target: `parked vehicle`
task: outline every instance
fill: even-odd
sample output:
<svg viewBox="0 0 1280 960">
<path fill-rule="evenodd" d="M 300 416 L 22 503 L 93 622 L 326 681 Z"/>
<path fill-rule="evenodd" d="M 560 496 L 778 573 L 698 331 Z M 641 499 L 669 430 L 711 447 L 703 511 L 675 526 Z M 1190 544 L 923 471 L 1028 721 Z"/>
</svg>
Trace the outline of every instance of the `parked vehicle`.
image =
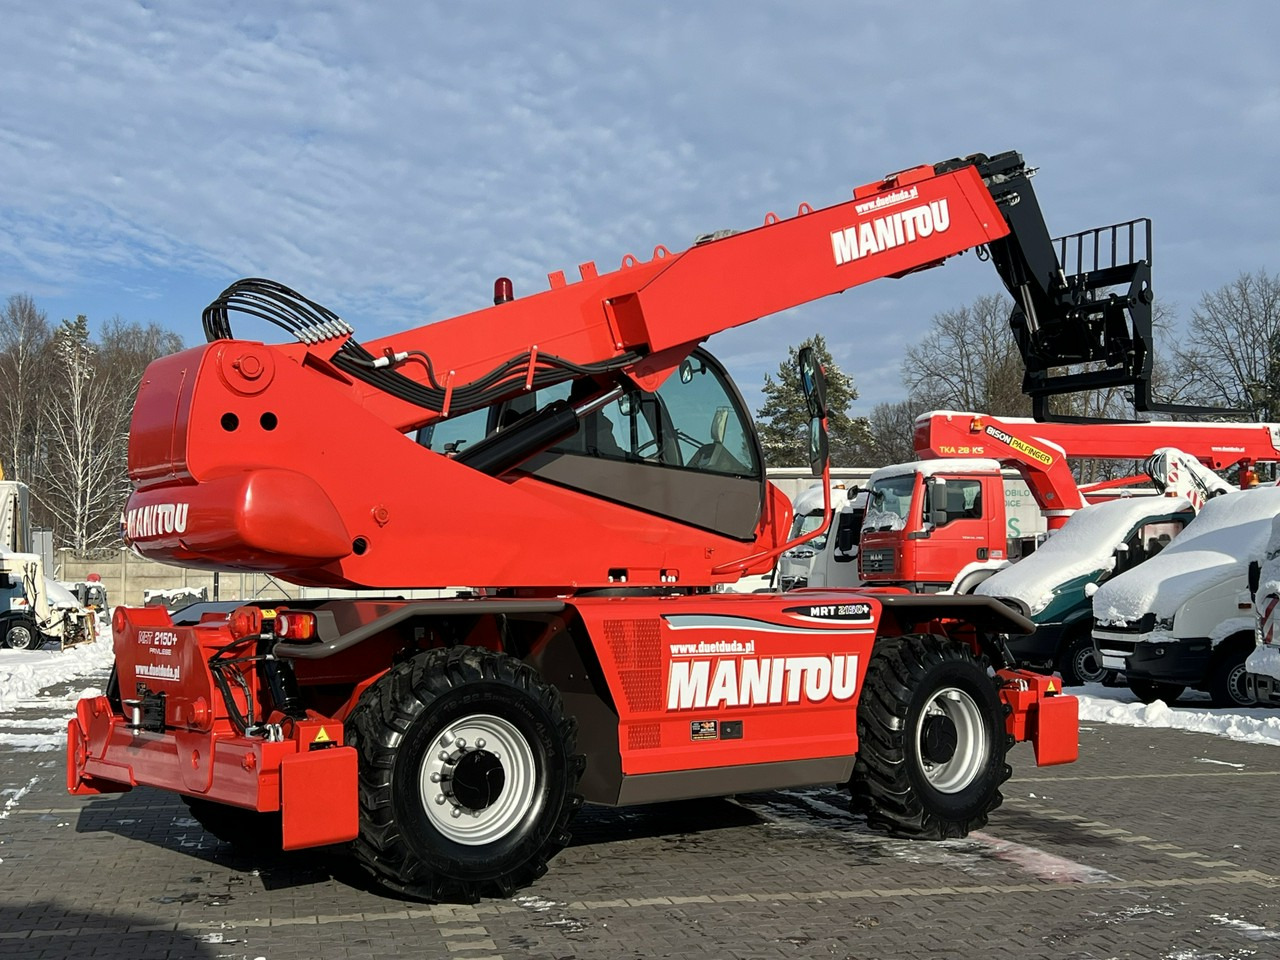
<svg viewBox="0 0 1280 960">
<path fill-rule="evenodd" d="M 1072 514 L 1064 526 L 1050 535 L 1034 554 L 1002 569 L 977 586 L 975 594 L 1005 599 L 1037 625 L 1034 634 L 1009 638 L 1009 649 L 1020 665 L 1044 671 L 1058 670 L 1067 685 L 1104 681 L 1108 673 L 1097 654 L 1093 638 L 1093 596 L 1099 585 L 1160 553 L 1195 516 L 1190 500 L 1183 497 L 1128 497 L 1086 506 Z"/>
<path fill-rule="evenodd" d="M 1188 686 L 1209 692 L 1216 707 L 1249 706 L 1255 703 L 1247 688 L 1245 662 L 1254 646 L 1255 619 L 1249 580 L 1249 564 L 1264 552 L 1275 516 L 1280 512 L 1280 487 L 1260 487 L 1214 497 L 1173 543 L 1147 562 L 1102 584 L 1094 598 L 1094 639 L 1105 669 L 1122 670 L 1132 691 L 1147 703 L 1159 699 L 1172 703 Z"/>
<path fill-rule="evenodd" d="M 744 595 L 712 589 L 768 568 L 792 547 L 790 499 L 767 483 L 756 429 L 732 380 L 700 343 L 711 334 L 874 279 L 912 273 L 980 244 L 1051 336 L 1020 341 L 1035 362 L 1128 363 L 1119 342 L 1148 349 L 1149 262 L 1144 258 L 1078 274 L 1061 270 L 1022 157 L 1005 153 L 913 168 L 855 189 L 852 201 L 724 235 L 604 274 L 584 263 L 578 283 L 553 274 L 550 290 L 519 300 L 501 277 L 491 307 L 360 345 L 338 315 L 269 280 L 239 281 L 204 312 L 209 344 L 153 361 L 143 378 L 130 429 L 126 537 L 142 554 L 177 564 L 265 571 L 298 584 L 384 588 L 465 584 L 485 592 L 469 598 L 260 601 L 192 623 L 159 607 L 115 610 L 116 670 L 106 694 L 81 700 L 68 731 L 68 789 L 81 795 L 146 785 L 178 793 L 210 833 L 253 848 L 276 827 L 285 850 L 349 842 L 357 862 L 383 887 L 423 900 L 505 896 L 538 878 L 570 839 L 569 822 L 582 801 L 624 805 L 824 783 L 845 783 L 870 823 L 906 837 L 963 837 L 1000 805 L 1010 743 L 1032 741 L 1037 764 L 1069 762 L 1077 757 L 1077 704 L 1044 675 L 1009 669 L 1000 635 L 1031 629 L 1022 616 L 990 598 L 824 589 Z M 828 485 L 825 377 L 809 350 L 799 353 L 813 467 Z M 280 346 L 233 338 L 230 312 L 272 318 L 301 341 Z M 1109 372 L 1145 397 L 1145 369 L 1127 366 Z M 468 419 L 449 439 L 417 430 Z"/>
<path fill-rule="evenodd" d="M 1262 704 L 1280 705 L 1280 514 L 1272 522 L 1271 532 L 1260 564 L 1256 570 L 1255 605 L 1256 624 L 1255 643 L 1245 663 L 1246 674 L 1245 681 L 1248 695 Z"/>
</svg>

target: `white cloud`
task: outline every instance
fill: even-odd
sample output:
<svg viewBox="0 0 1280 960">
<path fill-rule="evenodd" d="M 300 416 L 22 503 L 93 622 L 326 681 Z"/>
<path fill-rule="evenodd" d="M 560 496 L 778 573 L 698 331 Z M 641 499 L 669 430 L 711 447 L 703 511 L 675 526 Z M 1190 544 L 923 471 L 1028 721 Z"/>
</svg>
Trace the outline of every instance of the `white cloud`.
<svg viewBox="0 0 1280 960">
<path fill-rule="evenodd" d="M 1037 184 L 1051 229 L 1064 232 L 1144 214 L 1156 219 L 1156 292 L 1184 309 L 1243 269 L 1274 269 L 1280 249 L 1270 224 L 1278 67 L 1270 43 L 1279 14 L 1262 2 L 1237 5 L 1229 18 L 1210 8 L 1084 3 L 1061 9 L 992 3 L 981 13 L 941 4 L 906 15 L 898 5 L 708 3 L 674 10 L 594 4 L 269 3 L 101 5 L 82 0 L 50 10 L 22 5 L 5 13 L 10 44 L 0 68 L 0 294 L 26 291 L 64 311 L 165 320 L 197 341 L 199 308 L 238 275 L 265 275 L 289 284 L 354 320 L 366 338 L 483 306 L 494 275 L 511 275 L 521 295 L 545 289 L 545 273 L 592 259 L 611 270 L 627 252 L 647 259 L 656 243 L 680 250 L 707 229 L 755 227 L 769 209 L 788 216 L 802 200 L 825 206 L 889 170 L 979 150 L 1019 149 L 1044 170 Z M 755 324 L 715 340 L 754 406 L 759 383 L 794 342 L 816 329 L 847 351 L 835 357 L 860 385 L 863 407 L 902 395 L 897 371 L 903 345 L 920 336 L 932 314 L 999 287 L 993 271 L 967 257 L 932 275 L 850 292 L 780 323 Z"/>
</svg>

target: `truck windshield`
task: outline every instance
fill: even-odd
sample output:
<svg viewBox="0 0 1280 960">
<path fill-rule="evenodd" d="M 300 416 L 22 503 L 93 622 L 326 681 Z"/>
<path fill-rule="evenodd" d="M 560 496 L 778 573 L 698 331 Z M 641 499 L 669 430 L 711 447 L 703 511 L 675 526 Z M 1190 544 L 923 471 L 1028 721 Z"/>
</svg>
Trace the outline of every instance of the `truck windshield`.
<svg viewBox="0 0 1280 960">
<path fill-rule="evenodd" d="M 871 485 L 866 513 L 863 525 L 863 530 L 900 530 L 906 527 L 916 478 L 914 474 L 905 474 L 876 480 Z"/>
<path fill-rule="evenodd" d="M 824 515 L 820 512 L 815 514 L 805 514 L 795 517 L 789 539 L 793 539 L 808 533 L 820 526 Z M 820 552 L 824 547 L 830 529 L 807 543 L 806 546 Z"/>
</svg>

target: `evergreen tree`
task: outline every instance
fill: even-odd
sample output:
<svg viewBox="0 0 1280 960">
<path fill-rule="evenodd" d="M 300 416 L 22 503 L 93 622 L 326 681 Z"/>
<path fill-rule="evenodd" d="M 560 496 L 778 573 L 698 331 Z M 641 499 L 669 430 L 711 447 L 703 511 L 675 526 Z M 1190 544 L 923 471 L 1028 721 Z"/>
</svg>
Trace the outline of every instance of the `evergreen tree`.
<svg viewBox="0 0 1280 960">
<path fill-rule="evenodd" d="M 831 460 L 835 464 L 853 464 L 870 440 L 866 418 L 852 418 L 848 411 L 857 394 L 852 378 L 842 373 L 834 361 L 823 337 L 819 334 L 788 348 L 788 359 L 780 364 L 776 380 L 767 373 L 762 390 L 766 401 L 757 411 L 760 438 L 766 463 L 771 466 L 792 466 L 808 464 L 808 431 L 809 415 L 802 389 L 797 364 L 798 353 L 806 346 L 812 347 L 818 360 L 824 367 L 827 381 L 828 421 Z"/>
</svg>

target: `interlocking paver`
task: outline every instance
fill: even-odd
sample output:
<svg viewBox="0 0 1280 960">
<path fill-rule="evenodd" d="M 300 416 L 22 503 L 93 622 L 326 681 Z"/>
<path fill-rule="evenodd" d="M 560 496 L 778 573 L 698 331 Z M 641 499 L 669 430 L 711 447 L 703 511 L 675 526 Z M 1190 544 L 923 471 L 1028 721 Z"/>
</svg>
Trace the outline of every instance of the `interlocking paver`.
<svg viewBox="0 0 1280 960">
<path fill-rule="evenodd" d="M 834 787 L 619 810 L 585 808 L 573 841 L 538 884 L 513 898 L 469 906 L 408 904 L 369 890 L 348 862 L 326 850 L 257 860 L 205 836 L 177 798 L 144 788 L 118 796 L 78 799 L 64 795 L 61 755 L 0 748 L 0 790 L 26 791 L 0 821 L 0 957 L 232 958 L 531 957 L 919 958 L 953 960 L 1015 955 L 1022 960 L 1200 960 L 1280 957 L 1280 835 L 1266 818 L 1280 787 L 1280 750 L 1202 735 L 1091 724 L 1082 733 L 1082 759 L 1075 765 L 1037 770 L 1026 747 L 1015 748 L 1005 804 L 978 837 L 938 844 L 900 842 L 872 832 L 843 811 L 843 799 Z"/>
</svg>

